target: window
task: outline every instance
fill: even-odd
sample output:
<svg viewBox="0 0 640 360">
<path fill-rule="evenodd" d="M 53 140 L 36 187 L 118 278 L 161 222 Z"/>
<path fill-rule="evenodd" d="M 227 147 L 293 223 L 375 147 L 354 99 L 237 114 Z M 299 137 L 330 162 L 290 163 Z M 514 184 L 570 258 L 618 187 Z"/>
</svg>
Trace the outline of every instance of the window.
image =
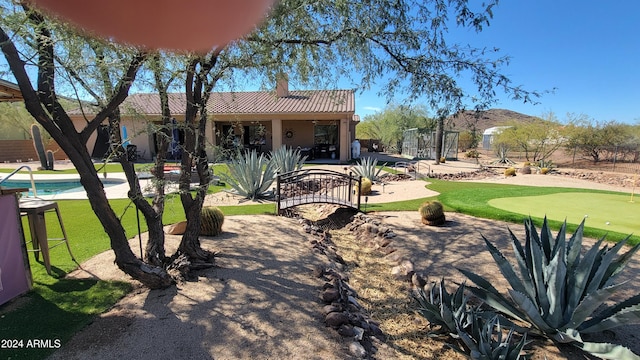
<svg viewBox="0 0 640 360">
<path fill-rule="evenodd" d="M 320 145 L 324 144 L 329 145 L 338 145 L 338 125 L 333 124 L 331 125 L 315 125 L 314 130 L 314 142 L 316 145 Z"/>
</svg>

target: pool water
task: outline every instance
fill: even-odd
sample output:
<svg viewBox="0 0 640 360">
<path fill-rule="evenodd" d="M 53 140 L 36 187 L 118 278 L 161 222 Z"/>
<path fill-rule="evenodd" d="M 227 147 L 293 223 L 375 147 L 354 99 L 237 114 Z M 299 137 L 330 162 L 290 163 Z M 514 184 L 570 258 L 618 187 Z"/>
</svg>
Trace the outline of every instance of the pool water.
<svg viewBox="0 0 640 360">
<path fill-rule="evenodd" d="M 34 180 L 37 191 L 37 195 L 53 195 L 70 192 L 85 191 L 79 180 L 66 180 L 62 181 L 40 180 Z M 33 196 L 33 189 L 31 189 L 31 180 L 9 180 L 2 183 L 2 186 L 8 188 L 29 188 L 28 196 Z M 122 183 L 121 181 L 103 180 L 104 187 L 120 184 Z M 22 193 L 26 195 L 26 192 Z"/>
</svg>

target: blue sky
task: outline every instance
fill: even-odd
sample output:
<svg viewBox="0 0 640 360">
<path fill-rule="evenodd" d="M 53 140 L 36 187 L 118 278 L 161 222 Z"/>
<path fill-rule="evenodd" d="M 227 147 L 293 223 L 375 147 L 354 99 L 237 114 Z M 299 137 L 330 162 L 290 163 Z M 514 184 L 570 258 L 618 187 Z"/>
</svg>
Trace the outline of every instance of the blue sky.
<svg viewBox="0 0 640 360">
<path fill-rule="evenodd" d="M 494 107 L 508 109 L 536 116 L 552 112 L 563 122 L 567 119 L 566 113 L 584 114 L 598 121 L 614 120 L 640 125 L 640 0 L 595 1 L 591 0 L 537 0 L 533 1 L 503 0 L 494 10 L 494 17 L 490 25 L 480 34 L 470 31 L 455 35 L 458 42 L 479 47 L 497 47 L 512 58 L 509 66 L 503 70 L 512 80 L 514 85 L 521 85 L 530 90 L 557 90 L 538 99 L 540 104 L 535 105 L 512 101 L 504 94 L 498 94 L 499 101 Z M 356 96 L 356 112 L 362 117 L 384 108 L 385 100 L 376 96 L 376 88 Z"/>
</svg>

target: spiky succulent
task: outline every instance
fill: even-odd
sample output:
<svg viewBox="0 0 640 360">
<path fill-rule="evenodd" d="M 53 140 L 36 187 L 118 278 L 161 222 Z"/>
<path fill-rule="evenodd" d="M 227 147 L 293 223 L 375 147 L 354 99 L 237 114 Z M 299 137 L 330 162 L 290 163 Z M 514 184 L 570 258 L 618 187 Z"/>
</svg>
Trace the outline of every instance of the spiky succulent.
<svg viewBox="0 0 640 360">
<path fill-rule="evenodd" d="M 200 216 L 200 234 L 206 236 L 215 236 L 219 235 L 222 231 L 222 227 L 224 222 L 224 215 L 222 211 L 217 207 L 203 207 Z"/>
<path fill-rule="evenodd" d="M 427 291 L 420 288 L 416 290 L 414 297 L 418 303 L 417 312 L 429 321 L 431 330 L 428 333 L 435 336 L 456 334 L 458 326 L 465 327 L 471 325 L 472 321 L 467 302 L 468 297 L 465 293 L 465 284 L 460 285 L 453 294 L 448 293 L 445 284 L 445 280 L 441 279 L 439 283 L 433 282 L 427 287 Z"/>
<path fill-rule="evenodd" d="M 437 226 L 444 225 L 446 221 L 443 206 L 440 202 L 436 201 L 427 201 L 420 205 L 419 211 L 421 216 L 421 220 L 423 224 L 428 225 Z"/>
<path fill-rule="evenodd" d="M 498 311 L 519 320 L 529 323 L 534 331 L 557 342 L 572 344 L 605 359 L 639 359 L 630 350 L 619 345 L 584 342 L 581 338 L 581 333 L 591 333 L 606 330 L 624 324 L 640 323 L 640 294 L 617 305 L 599 309 L 623 284 L 613 282 L 640 247 L 640 243 L 618 257 L 618 253 L 625 245 L 628 238 L 611 247 L 607 245 L 601 248 L 604 238 L 600 240 L 581 256 L 584 220 L 570 239 L 566 241 L 566 221 L 554 239 L 545 218 L 539 235 L 531 218 L 525 221 L 526 239 L 523 245 L 510 230 L 512 243 L 518 268 L 514 268 L 495 246 L 483 237 L 488 248 L 503 275 L 510 285 L 509 297 L 502 295 L 488 280 L 467 270 L 459 269 L 479 287 L 468 287 L 472 292 Z"/>
<path fill-rule="evenodd" d="M 221 174 L 220 177 L 225 181 L 240 195 L 253 200 L 257 198 L 265 197 L 268 191 L 275 179 L 275 169 L 272 163 L 266 159 L 263 154 L 257 155 L 256 151 L 251 151 L 237 156 L 228 163 L 229 174 Z"/>
<path fill-rule="evenodd" d="M 282 174 L 301 169 L 308 156 L 302 156 L 299 150 L 290 148 L 283 146 L 276 150 L 271 152 L 270 157 L 270 162 L 272 162 L 275 169 L 278 173 Z"/>
<path fill-rule="evenodd" d="M 381 172 L 386 163 L 378 168 L 377 164 L 378 160 L 368 157 L 360 160 L 360 162 L 356 164 L 353 168 L 354 175 L 355 174 L 369 179 L 373 182 L 378 181 Z"/>
<path fill-rule="evenodd" d="M 466 351 L 454 345 L 449 344 L 448 346 L 455 350 L 468 356 L 472 359 L 485 360 L 517 360 L 530 358 L 530 354 L 524 353 L 523 349 L 528 344 L 526 332 L 517 343 L 514 340 L 515 329 L 510 327 L 506 335 L 504 329 L 500 322 L 500 317 L 495 315 L 488 319 L 472 311 L 470 317 L 472 323 L 467 330 L 459 328 L 457 333 L 461 341 L 467 349 Z"/>
</svg>

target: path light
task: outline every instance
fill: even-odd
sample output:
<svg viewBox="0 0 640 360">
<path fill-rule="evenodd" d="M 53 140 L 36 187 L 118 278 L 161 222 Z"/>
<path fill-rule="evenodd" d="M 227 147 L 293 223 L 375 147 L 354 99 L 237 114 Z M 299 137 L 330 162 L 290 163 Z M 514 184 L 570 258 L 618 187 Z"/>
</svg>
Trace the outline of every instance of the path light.
<svg viewBox="0 0 640 360">
<path fill-rule="evenodd" d="M 368 196 L 365 196 L 365 204 L 364 213 L 366 213 L 368 200 Z"/>
<path fill-rule="evenodd" d="M 385 193 L 385 185 L 387 184 L 383 183 L 382 184 L 382 192 Z"/>
</svg>

